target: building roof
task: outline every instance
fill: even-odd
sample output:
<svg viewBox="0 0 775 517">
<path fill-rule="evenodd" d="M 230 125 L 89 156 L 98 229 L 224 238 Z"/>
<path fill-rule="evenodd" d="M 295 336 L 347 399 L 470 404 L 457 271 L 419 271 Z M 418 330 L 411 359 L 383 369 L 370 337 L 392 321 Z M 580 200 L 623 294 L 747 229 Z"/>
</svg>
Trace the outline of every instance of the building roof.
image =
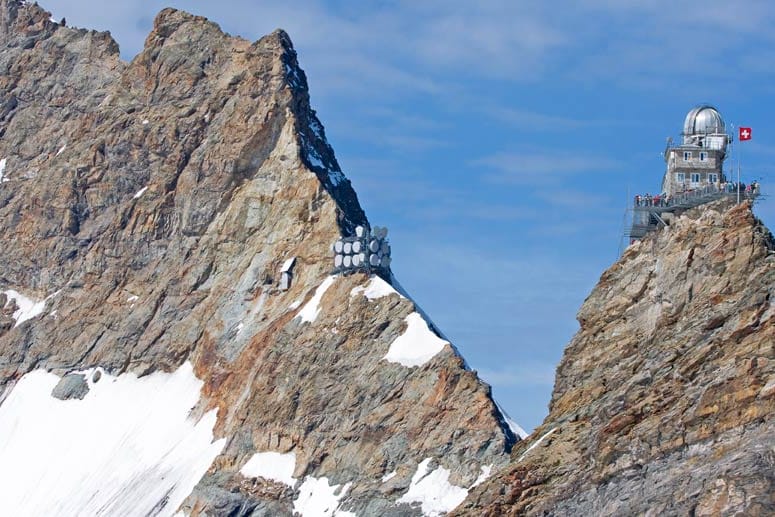
<svg viewBox="0 0 775 517">
<path fill-rule="evenodd" d="M 684 135 L 684 143 L 689 143 L 690 137 L 694 135 L 719 134 L 724 134 L 726 131 L 724 122 L 718 110 L 712 106 L 708 105 L 701 105 L 692 109 L 687 115 L 684 124 L 683 137 Z"/>
</svg>

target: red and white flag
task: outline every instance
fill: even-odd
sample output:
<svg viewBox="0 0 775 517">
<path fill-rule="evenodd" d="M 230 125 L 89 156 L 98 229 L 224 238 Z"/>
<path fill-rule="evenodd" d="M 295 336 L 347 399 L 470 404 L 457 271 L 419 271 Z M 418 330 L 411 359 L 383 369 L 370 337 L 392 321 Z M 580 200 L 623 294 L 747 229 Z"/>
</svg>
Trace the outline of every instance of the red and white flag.
<svg viewBox="0 0 775 517">
<path fill-rule="evenodd" d="M 739 127 L 739 140 L 742 141 L 750 140 L 752 136 L 752 129 L 749 127 Z"/>
</svg>

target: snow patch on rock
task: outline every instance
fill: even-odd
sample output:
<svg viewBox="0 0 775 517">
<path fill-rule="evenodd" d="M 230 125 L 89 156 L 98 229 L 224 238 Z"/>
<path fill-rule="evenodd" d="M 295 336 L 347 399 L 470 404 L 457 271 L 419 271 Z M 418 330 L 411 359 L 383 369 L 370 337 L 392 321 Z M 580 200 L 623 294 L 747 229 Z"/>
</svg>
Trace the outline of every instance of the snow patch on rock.
<svg viewBox="0 0 775 517">
<path fill-rule="evenodd" d="M 366 285 L 356 287 L 351 290 L 351 296 L 362 294 L 370 300 L 376 299 L 393 294 L 397 294 L 399 297 L 404 298 L 396 289 L 387 282 L 378 276 L 373 276 Z"/>
<path fill-rule="evenodd" d="M 322 297 L 330 286 L 333 284 L 337 277 L 335 276 L 328 276 L 316 290 L 313 296 L 304 306 L 299 312 L 296 317 L 301 319 L 302 322 L 314 322 L 317 318 L 321 310 L 319 306 Z"/>
<path fill-rule="evenodd" d="M 28 320 L 35 318 L 44 311 L 46 302 L 58 293 L 53 294 L 41 301 L 34 300 L 12 289 L 3 292 L 9 299 L 15 301 L 17 308 L 12 317 L 16 322 L 14 328 Z"/>
<path fill-rule="evenodd" d="M 352 484 L 347 482 L 344 486 L 338 485 L 329 485 L 327 477 L 316 478 L 308 475 L 304 480 L 303 484 L 299 488 L 299 496 L 293 503 L 293 509 L 303 517 L 356 517 L 352 512 L 343 511 L 338 509 L 340 501 L 346 494 Z"/>
<path fill-rule="evenodd" d="M 529 452 L 539 445 L 542 441 L 553 433 L 558 428 L 553 428 L 547 432 L 532 444 L 528 448 L 528 449 L 524 451 L 517 461 L 518 462 L 525 458 Z"/>
<path fill-rule="evenodd" d="M 497 409 L 511 431 L 513 433 L 521 439 L 526 439 L 529 435 L 526 431 L 513 420 L 500 405 L 498 402 L 493 399 Z"/>
<path fill-rule="evenodd" d="M 4 159 L 0 159 L 0 183 L 3 183 L 9 181 L 9 179 L 5 174 L 6 167 L 7 163 L 7 158 L 2 158 Z"/>
<path fill-rule="evenodd" d="M 423 514 L 429 517 L 436 517 L 449 512 L 461 504 L 468 494 L 467 489 L 450 484 L 449 479 L 450 471 L 441 466 L 429 473 L 428 468 L 432 458 L 427 458 L 418 465 L 417 470 L 412 478 L 409 489 L 396 503 L 420 503 Z"/>
<path fill-rule="evenodd" d="M 493 465 L 487 465 L 485 466 L 481 466 L 481 472 L 480 474 L 470 488 L 473 488 L 479 485 L 485 481 L 490 477 L 492 470 Z"/>
<path fill-rule="evenodd" d="M 217 409 L 207 412 L 198 422 L 191 419 L 190 410 L 198 403 L 203 383 L 194 374 L 192 365 L 186 362 L 174 373 L 157 372 L 141 378 L 129 373 L 114 377 L 100 371 L 101 376 L 89 375 L 89 391 L 82 400 L 58 400 L 50 394 L 61 378 L 41 369 L 22 376 L 0 408 L 0 515 L 110 515 L 139 516 L 150 515 L 172 516 L 226 444 L 226 439 L 213 441 L 213 430 L 217 417 Z"/>
<path fill-rule="evenodd" d="M 391 344 L 388 352 L 383 359 L 401 364 L 407 367 L 422 366 L 440 352 L 448 342 L 440 338 L 431 330 L 423 317 L 419 313 L 415 312 L 405 318 L 407 325 L 406 331 Z"/>
<path fill-rule="evenodd" d="M 294 452 L 284 453 L 271 452 L 261 452 L 254 454 L 248 462 L 241 468 L 240 473 L 247 477 L 260 477 L 282 483 L 290 487 L 294 486 L 297 480 L 293 477 L 296 461 L 296 456 Z"/>
<path fill-rule="evenodd" d="M 134 194 L 133 199 L 139 199 L 145 192 L 148 188 L 148 186 L 146 186 L 142 188 Z"/>
</svg>

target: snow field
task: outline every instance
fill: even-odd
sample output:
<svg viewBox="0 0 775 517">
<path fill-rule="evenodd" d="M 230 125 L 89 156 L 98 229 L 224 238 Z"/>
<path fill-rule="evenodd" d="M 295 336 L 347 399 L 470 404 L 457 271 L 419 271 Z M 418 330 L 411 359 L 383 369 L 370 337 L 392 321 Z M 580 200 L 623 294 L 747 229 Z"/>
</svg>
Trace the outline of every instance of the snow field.
<svg viewBox="0 0 775 517">
<path fill-rule="evenodd" d="M 157 372 L 142 378 L 130 373 L 114 377 L 103 372 L 98 382 L 92 380 L 93 369 L 85 372 L 90 389 L 83 400 L 60 400 L 52 397 L 51 392 L 61 378 L 39 369 L 24 375 L 0 406 L 0 515 L 29 516 L 47 515 L 134 516 L 156 515 L 172 516 L 226 444 L 224 439 L 212 441 L 217 409 L 206 413 L 198 422 L 191 419 L 189 413 L 199 400 L 202 382 L 195 377 L 191 363 L 184 363 L 177 371 L 170 373 Z"/>
</svg>

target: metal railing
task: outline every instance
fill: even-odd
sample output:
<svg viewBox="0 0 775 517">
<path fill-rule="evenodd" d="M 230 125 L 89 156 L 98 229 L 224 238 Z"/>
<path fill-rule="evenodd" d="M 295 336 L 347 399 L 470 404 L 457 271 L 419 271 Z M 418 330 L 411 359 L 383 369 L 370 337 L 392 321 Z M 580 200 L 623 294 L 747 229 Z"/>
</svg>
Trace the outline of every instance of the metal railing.
<svg viewBox="0 0 775 517">
<path fill-rule="evenodd" d="M 657 196 L 650 198 L 640 198 L 642 203 L 638 204 L 637 197 L 632 209 L 633 217 L 630 231 L 625 235 L 631 239 L 640 239 L 649 232 L 666 225 L 661 216 L 662 213 L 686 210 L 724 198 L 729 198 L 736 200 L 738 196 L 737 186 L 729 182 L 723 187 L 715 185 L 709 185 L 673 196 Z M 740 200 L 747 199 L 755 200 L 760 194 L 759 184 L 756 183 L 741 189 L 739 193 Z"/>
<path fill-rule="evenodd" d="M 685 209 L 690 208 L 728 196 L 731 197 L 736 197 L 738 193 L 736 186 L 729 182 L 725 187 L 718 186 L 714 184 L 691 190 L 672 196 L 664 196 L 644 197 L 636 196 L 634 203 L 634 209 L 658 209 L 662 208 L 673 209 Z M 758 183 L 740 189 L 740 199 L 755 199 L 760 193 L 760 189 Z"/>
</svg>

